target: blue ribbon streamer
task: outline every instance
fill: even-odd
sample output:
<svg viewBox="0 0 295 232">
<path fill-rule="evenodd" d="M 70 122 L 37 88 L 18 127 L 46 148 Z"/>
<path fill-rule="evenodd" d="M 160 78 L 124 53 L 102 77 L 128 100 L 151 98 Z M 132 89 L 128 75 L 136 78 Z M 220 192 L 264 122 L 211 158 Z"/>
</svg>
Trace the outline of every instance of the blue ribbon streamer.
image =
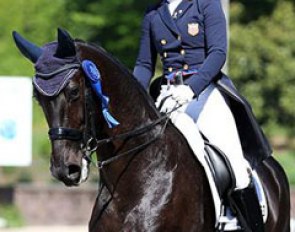
<svg viewBox="0 0 295 232">
<path fill-rule="evenodd" d="M 103 94 L 102 90 L 101 77 L 99 70 L 93 62 L 89 60 L 83 60 L 82 63 L 82 67 L 91 84 L 91 86 L 98 97 L 100 98 L 102 106 L 102 111 L 104 118 L 108 124 L 109 128 L 113 128 L 119 125 L 120 123 L 110 114 L 109 109 L 109 97 Z"/>
<path fill-rule="evenodd" d="M 181 72 L 182 76 L 186 76 L 198 73 L 198 70 L 194 69 L 190 69 L 192 70 L 183 70 L 175 71 L 171 73 L 170 74 L 165 76 L 166 79 L 170 81 L 173 81 L 178 73 L 179 72 Z"/>
</svg>

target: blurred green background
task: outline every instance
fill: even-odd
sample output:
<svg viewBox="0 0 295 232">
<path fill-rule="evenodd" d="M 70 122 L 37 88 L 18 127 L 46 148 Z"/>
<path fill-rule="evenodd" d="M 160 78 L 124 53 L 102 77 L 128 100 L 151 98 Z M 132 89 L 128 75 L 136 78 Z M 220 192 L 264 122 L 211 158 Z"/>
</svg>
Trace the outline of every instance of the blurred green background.
<svg viewBox="0 0 295 232">
<path fill-rule="evenodd" d="M 294 105 L 295 91 L 295 4 L 294 0 L 231 0 L 230 5 L 230 46 L 228 58 L 228 70 L 231 77 L 240 91 L 251 103 L 256 116 L 273 145 L 277 157 L 286 170 L 291 184 L 295 184 L 295 171 L 293 167 L 295 160 L 295 109 Z M 156 2 L 144 0 L 15 0 L 10 1 L 0 0 L 0 75 L 33 76 L 33 65 L 20 55 L 13 42 L 11 33 L 14 29 L 31 41 L 39 45 L 55 40 L 57 26 L 67 29 L 73 37 L 98 44 L 102 46 L 118 58 L 129 68 L 132 69 L 136 58 L 139 41 L 141 21 L 147 6 Z M 18 183 L 50 183 L 54 180 L 50 177 L 49 168 L 49 161 L 50 147 L 47 135 L 47 126 L 39 107 L 34 100 L 33 115 L 33 166 L 26 168 L 0 167 L 0 186 L 14 185 Z M 0 216 L 4 209 L 11 214 L 17 214 L 16 209 L 0 206 Z M 94 171 L 93 181 L 97 181 L 97 175 Z"/>
</svg>

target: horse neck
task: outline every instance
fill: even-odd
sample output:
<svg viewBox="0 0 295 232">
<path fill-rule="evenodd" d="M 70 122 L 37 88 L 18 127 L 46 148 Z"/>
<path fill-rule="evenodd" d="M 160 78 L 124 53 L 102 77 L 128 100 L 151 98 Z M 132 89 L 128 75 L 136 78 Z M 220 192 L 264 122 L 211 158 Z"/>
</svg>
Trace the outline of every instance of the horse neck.
<svg viewBox="0 0 295 232">
<path fill-rule="evenodd" d="M 101 139 L 132 131 L 133 129 L 142 128 L 159 118 L 159 114 L 155 107 L 153 102 L 146 92 L 129 72 L 125 68 L 102 51 L 93 49 L 91 48 L 90 50 L 81 52 L 83 56 L 95 62 L 102 76 L 102 89 L 104 94 L 108 96 L 110 100 L 109 105 L 109 110 L 113 117 L 119 121 L 120 125 L 112 129 L 108 128 L 106 123 L 102 119 L 101 123 L 103 126 L 102 128 L 98 126 L 97 129 Z M 99 159 L 105 160 L 129 150 L 154 138 L 160 130 L 161 126 L 159 125 L 141 136 L 135 136 L 129 139 L 121 140 L 117 140 L 98 149 Z M 139 162 L 139 166 L 144 166 L 150 164 L 155 152 L 151 152 L 150 148 L 139 152 L 138 159 L 131 154 L 109 165 L 104 169 L 106 170 L 105 175 L 113 185 L 117 181 L 119 177 L 124 171 L 132 163 L 130 159 L 134 158 L 135 162 Z M 96 100 L 96 108 L 100 108 L 100 102 Z M 128 179 L 132 178 L 136 179 L 136 176 L 133 176 Z M 142 165 L 144 161 L 146 165 Z"/>
</svg>

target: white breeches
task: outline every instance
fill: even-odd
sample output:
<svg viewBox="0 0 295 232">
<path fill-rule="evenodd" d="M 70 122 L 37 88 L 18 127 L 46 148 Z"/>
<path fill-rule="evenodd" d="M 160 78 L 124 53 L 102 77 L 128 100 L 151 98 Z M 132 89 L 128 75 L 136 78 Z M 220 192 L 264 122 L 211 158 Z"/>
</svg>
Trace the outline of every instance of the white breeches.
<svg viewBox="0 0 295 232">
<path fill-rule="evenodd" d="M 236 188 L 241 189 L 246 188 L 250 182 L 250 173 L 249 175 L 250 166 L 244 157 L 234 118 L 231 111 L 220 92 L 215 86 L 215 84 L 211 84 L 201 93 L 199 97 L 188 104 L 184 112 L 192 118 L 196 126 L 209 141 L 220 149 L 228 158 L 231 164 L 234 173 L 236 177 Z M 205 146 L 200 143 L 199 142 L 200 146 Z"/>
</svg>

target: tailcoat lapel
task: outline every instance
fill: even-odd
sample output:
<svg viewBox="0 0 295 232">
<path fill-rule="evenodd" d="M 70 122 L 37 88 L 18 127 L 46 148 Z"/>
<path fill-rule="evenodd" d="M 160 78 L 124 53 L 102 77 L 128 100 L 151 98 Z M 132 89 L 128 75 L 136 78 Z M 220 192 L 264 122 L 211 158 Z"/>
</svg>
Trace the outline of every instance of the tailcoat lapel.
<svg viewBox="0 0 295 232">
<path fill-rule="evenodd" d="M 158 9 L 158 13 L 159 12 L 161 18 L 167 27 L 173 32 L 177 35 L 180 33 L 176 26 L 176 25 L 170 13 L 167 5 L 164 0 L 162 4 Z"/>
<path fill-rule="evenodd" d="M 178 19 L 185 15 L 186 11 L 193 5 L 193 1 L 191 0 L 183 0 L 178 6 L 175 11 L 177 12 L 177 19 Z"/>
</svg>

